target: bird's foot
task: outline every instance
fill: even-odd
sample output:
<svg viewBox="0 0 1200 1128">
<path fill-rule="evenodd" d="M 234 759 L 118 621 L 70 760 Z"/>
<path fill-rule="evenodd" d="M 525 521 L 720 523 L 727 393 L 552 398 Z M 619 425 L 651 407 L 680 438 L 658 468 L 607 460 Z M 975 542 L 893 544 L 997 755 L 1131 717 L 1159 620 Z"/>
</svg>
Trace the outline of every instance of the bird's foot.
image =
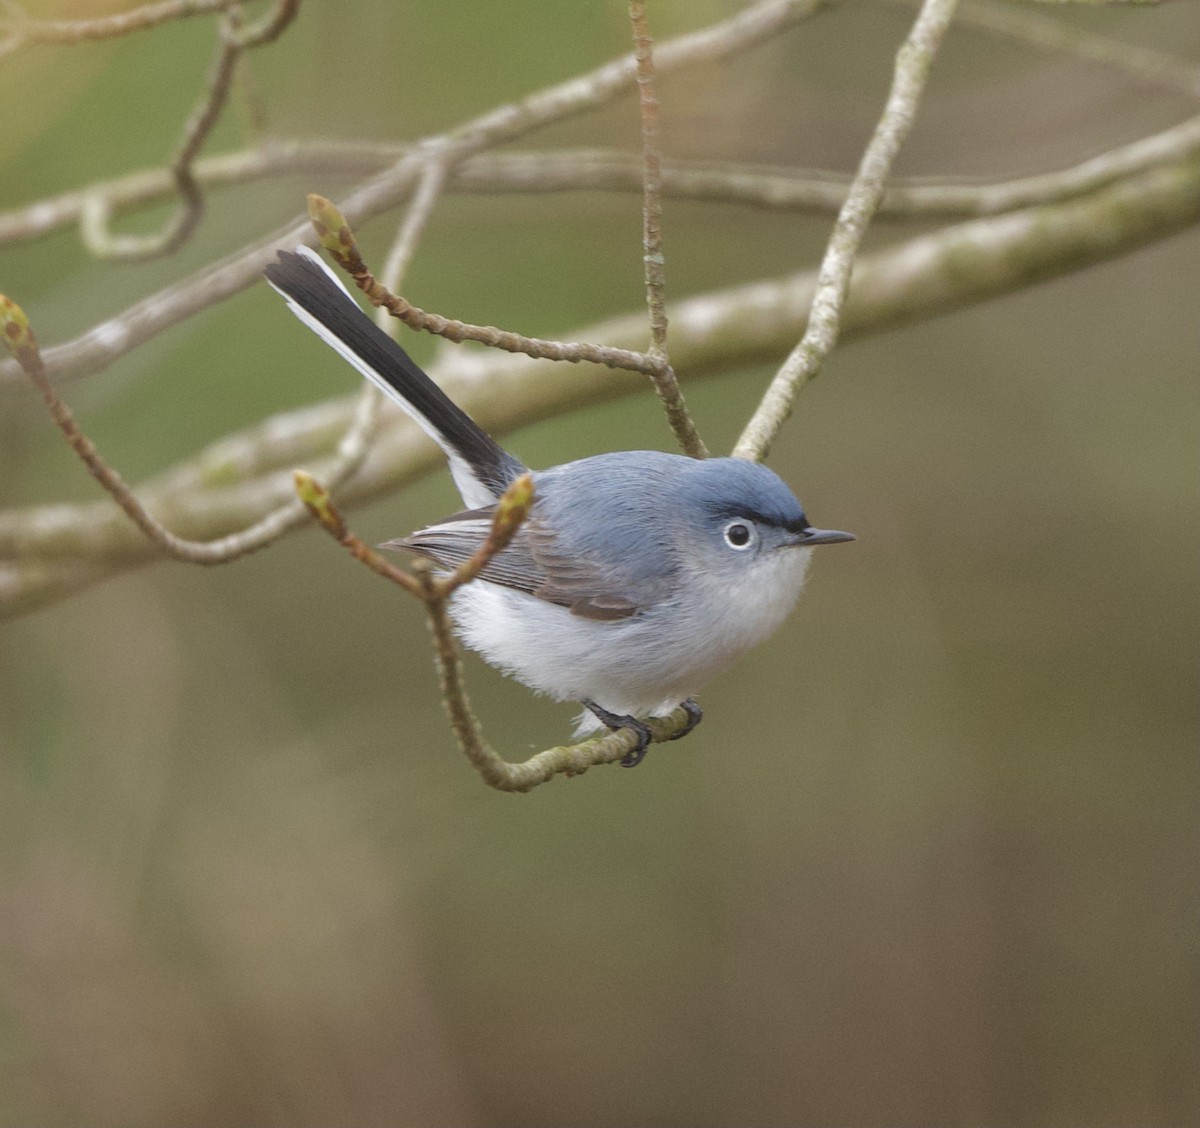
<svg viewBox="0 0 1200 1128">
<path fill-rule="evenodd" d="M 677 740 L 686 736 L 698 726 L 703 717 L 703 710 L 693 699 L 689 698 L 682 702 L 681 706 L 688 715 L 688 723 L 684 728 L 669 739 Z"/>
<path fill-rule="evenodd" d="M 603 708 L 593 701 L 583 700 L 583 704 L 590 711 L 610 730 L 630 729 L 638 736 L 638 742 L 634 748 L 621 759 L 620 764 L 625 767 L 636 767 L 644 758 L 651 739 L 649 728 L 642 722 L 632 716 L 615 714 Z M 693 699 L 689 698 L 680 704 L 687 714 L 688 722 L 683 729 L 669 739 L 676 740 L 687 735 L 696 728 L 703 718 L 703 711 Z"/>
<path fill-rule="evenodd" d="M 609 729 L 615 731 L 626 729 L 632 730 L 637 735 L 637 744 L 618 762 L 625 767 L 634 767 L 640 764 L 646 753 L 651 737 L 649 728 L 642 722 L 631 716 L 614 714 L 590 700 L 584 699 L 582 704 L 590 711 Z"/>
</svg>

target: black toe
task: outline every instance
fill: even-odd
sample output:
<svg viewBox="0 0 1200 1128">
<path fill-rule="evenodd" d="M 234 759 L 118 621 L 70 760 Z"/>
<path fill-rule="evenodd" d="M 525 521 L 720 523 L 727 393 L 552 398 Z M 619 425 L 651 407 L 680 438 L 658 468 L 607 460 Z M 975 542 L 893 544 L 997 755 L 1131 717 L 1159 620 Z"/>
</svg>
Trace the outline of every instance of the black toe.
<svg viewBox="0 0 1200 1128">
<path fill-rule="evenodd" d="M 689 698 L 682 702 L 681 706 L 686 712 L 688 716 L 688 723 L 684 728 L 669 739 L 676 740 L 683 738 L 695 729 L 703 718 L 703 712 L 701 708 L 693 699 Z"/>
<path fill-rule="evenodd" d="M 637 735 L 637 744 L 619 762 L 622 767 L 636 767 L 644 758 L 651 739 L 650 730 L 644 723 L 631 716 L 615 714 L 605 709 L 593 701 L 584 699 L 582 704 L 590 711 L 610 730 L 617 731 L 625 729 L 631 730 Z"/>
</svg>

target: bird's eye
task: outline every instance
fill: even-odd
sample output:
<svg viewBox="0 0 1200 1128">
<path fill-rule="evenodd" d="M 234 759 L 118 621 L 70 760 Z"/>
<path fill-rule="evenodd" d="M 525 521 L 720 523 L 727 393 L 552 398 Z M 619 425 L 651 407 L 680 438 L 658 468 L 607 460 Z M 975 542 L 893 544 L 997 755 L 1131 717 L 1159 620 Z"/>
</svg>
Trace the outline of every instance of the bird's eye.
<svg viewBox="0 0 1200 1128">
<path fill-rule="evenodd" d="M 723 531 L 724 539 L 729 546 L 738 550 L 744 550 L 751 546 L 753 539 L 753 527 L 744 521 L 733 521 L 726 525 Z"/>
</svg>

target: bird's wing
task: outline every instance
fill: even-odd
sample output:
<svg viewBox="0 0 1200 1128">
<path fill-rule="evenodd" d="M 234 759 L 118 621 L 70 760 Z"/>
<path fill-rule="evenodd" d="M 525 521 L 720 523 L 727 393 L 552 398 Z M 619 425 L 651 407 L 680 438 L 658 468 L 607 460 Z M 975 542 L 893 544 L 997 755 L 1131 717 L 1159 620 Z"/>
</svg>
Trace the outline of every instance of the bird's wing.
<svg viewBox="0 0 1200 1128">
<path fill-rule="evenodd" d="M 630 617 L 644 608 L 646 600 L 639 601 L 619 576 L 607 575 L 584 555 L 573 553 L 557 543 L 558 538 L 537 520 L 535 509 L 505 549 L 493 557 L 481 571 L 480 578 L 568 608 L 574 615 L 599 620 L 616 620 Z M 494 505 L 462 512 L 380 547 L 405 550 L 427 557 L 444 566 L 454 568 L 467 560 L 484 544 L 491 529 Z"/>
</svg>

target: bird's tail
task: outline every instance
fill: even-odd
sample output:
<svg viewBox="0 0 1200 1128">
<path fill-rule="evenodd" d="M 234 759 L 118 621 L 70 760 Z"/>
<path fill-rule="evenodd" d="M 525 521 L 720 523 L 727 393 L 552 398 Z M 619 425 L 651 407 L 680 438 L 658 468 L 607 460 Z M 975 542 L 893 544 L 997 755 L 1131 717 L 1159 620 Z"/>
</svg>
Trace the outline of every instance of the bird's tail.
<svg viewBox="0 0 1200 1128">
<path fill-rule="evenodd" d="M 410 415 L 444 449 L 457 485 L 468 507 L 484 506 L 495 500 L 526 467 L 505 451 L 438 387 L 405 351 L 364 313 L 339 280 L 312 250 L 300 246 L 296 253 L 279 251 L 277 261 L 263 269 L 268 282 L 283 296 L 294 314 Z"/>
</svg>

